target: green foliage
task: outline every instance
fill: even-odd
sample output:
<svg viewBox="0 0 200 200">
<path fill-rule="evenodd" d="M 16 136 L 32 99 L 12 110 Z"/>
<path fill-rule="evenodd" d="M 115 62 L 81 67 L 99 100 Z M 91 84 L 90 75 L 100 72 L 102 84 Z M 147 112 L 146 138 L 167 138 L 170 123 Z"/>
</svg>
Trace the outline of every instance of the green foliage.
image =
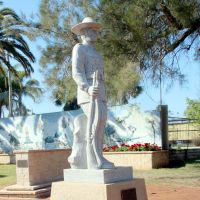
<svg viewBox="0 0 200 200">
<path fill-rule="evenodd" d="M 15 110 L 14 111 L 15 115 L 26 115 L 27 113 L 27 109 L 23 103 L 22 100 L 22 96 L 27 96 L 31 98 L 36 102 L 41 96 L 43 92 L 42 87 L 41 89 L 39 83 L 36 79 L 32 79 L 29 77 L 27 77 L 25 72 L 23 71 L 17 71 L 16 74 L 17 72 L 16 76 L 13 76 L 12 84 L 13 94 L 12 100 L 14 105 Z M 0 76 L 0 118 L 3 106 L 8 106 L 8 77 L 7 77 L 2 74 Z"/>
<path fill-rule="evenodd" d="M 10 64 L 10 60 L 13 59 L 19 63 L 24 69 L 27 75 L 31 75 L 29 74 L 34 71 L 33 70 L 31 63 L 35 61 L 35 59 L 22 35 L 23 35 L 25 31 L 23 28 L 19 28 L 22 26 L 23 22 L 16 13 L 12 10 L 8 8 L 4 8 L 0 9 L 0 72 L 5 75 L 5 69 L 4 71 L 3 65 L 7 67 L 10 71 L 16 74 L 16 69 Z"/>
<path fill-rule="evenodd" d="M 80 108 L 80 107 L 77 103 L 77 98 L 74 98 L 74 99 L 67 101 L 63 108 L 64 111 L 76 110 Z"/>
<path fill-rule="evenodd" d="M 71 55 L 73 46 L 80 40 L 76 35 L 72 34 L 70 30 L 73 25 L 79 22 L 90 12 L 94 12 L 93 6 L 96 6 L 96 1 L 60 0 L 41 0 L 39 18 L 38 22 L 27 23 L 32 28 L 30 33 L 33 38 L 34 33 L 36 38 L 41 38 L 46 42 L 46 46 L 41 47 L 42 56 L 40 60 L 41 70 L 45 77 L 45 81 L 47 85 L 52 92 L 52 96 L 57 104 L 64 104 L 69 101 L 72 101 L 76 95 L 76 85 L 71 76 Z M 131 96 L 136 96 L 142 90 L 138 90 L 138 83 L 140 79 L 138 65 L 125 61 L 123 56 L 115 57 L 112 60 L 112 54 L 108 57 L 104 56 L 105 64 L 106 83 L 108 90 L 109 101 L 114 103 L 119 102 L 127 102 L 127 99 Z M 100 41 L 97 47 L 103 54 Z M 125 70 L 121 70 L 123 66 Z"/>
<path fill-rule="evenodd" d="M 15 115 L 26 115 L 27 113 L 27 109 L 23 103 L 22 101 L 22 97 L 25 96 L 30 97 L 35 102 L 37 102 L 41 96 L 43 92 L 42 88 L 40 86 L 39 81 L 35 79 L 31 79 L 30 77 L 27 77 L 25 72 L 23 71 L 18 71 L 17 74 L 17 76 L 13 78 L 12 84 L 14 100 L 16 102 Z"/>
<path fill-rule="evenodd" d="M 198 58 L 199 52 L 200 5 L 199 0 L 183 0 L 179 1 L 169 0 L 166 1 L 158 0 L 86 0 L 82 1 L 78 0 L 42 0 L 40 6 L 39 22 L 31 23 L 35 31 L 35 37 L 40 37 L 46 41 L 46 47 L 41 48 L 42 52 L 42 56 L 40 62 L 45 76 L 45 80 L 47 84 L 52 91 L 52 97 L 60 103 L 64 103 L 73 99 L 76 94 L 75 84 L 71 77 L 71 55 L 72 47 L 79 41 L 78 37 L 70 32 L 70 28 L 86 16 L 92 16 L 103 24 L 104 28 L 101 32 L 99 41 L 97 47 L 103 55 L 105 62 L 105 66 L 106 82 L 108 90 L 108 96 L 111 103 L 126 103 L 130 96 L 137 96 L 142 90 L 137 90 L 139 83 L 142 78 L 151 78 L 154 85 L 158 85 L 160 78 L 173 81 L 178 80 L 181 82 L 185 80 L 184 76 L 178 64 L 177 58 L 180 53 L 187 53 L 192 48 L 197 48 L 196 55 Z"/>
<path fill-rule="evenodd" d="M 56 102 L 65 103 L 69 100 L 71 100 L 75 97 L 76 93 L 76 87 L 74 82 L 71 76 L 71 54 L 72 48 L 75 44 L 74 36 L 70 31 L 72 21 L 76 21 L 77 16 L 77 12 L 75 6 L 72 6 L 72 2 L 61 1 L 51 0 L 42 0 L 40 7 L 40 18 L 39 20 L 40 28 L 36 30 L 36 34 L 42 37 L 42 38 L 46 43 L 46 48 L 41 48 L 42 56 L 40 60 L 41 70 L 45 77 L 45 81 L 47 85 L 52 92 L 52 95 Z"/>
<path fill-rule="evenodd" d="M 187 107 L 185 111 L 185 115 L 189 118 L 191 119 L 195 119 L 198 125 L 200 126 L 200 100 L 197 100 L 187 99 Z"/>
<path fill-rule="evenodd" d="M 98 15 L 98 16 L 104 25 L 104 36 L 101 42 L 102 42 L 103 51 L 106 55 L 108 57 L 112 55 L 113 60 L 120 56 L 124 56 L 124 60 L 139 64 L 140 69 L 144 72 L 146 76 L 151 78 L 153 83 L 156 84 L 159 82 L 160 70 L 162 74 L 162 78 L 170 79 L 172 80 L 177 79 L 183 82 L 184 78 L 177 62 L 178 53 L 188 52 L 192 46 L 199 51 L 199 39 L 200 17 L 200 1 L 196 0 L 187 1 L 187 0 L 176 1 L 170 0 L 166 1 L 154 0 L 128 0 L 124 1 L 118 0 L 100 0 L 98 6 L 94 15 Z"/>
</svg>

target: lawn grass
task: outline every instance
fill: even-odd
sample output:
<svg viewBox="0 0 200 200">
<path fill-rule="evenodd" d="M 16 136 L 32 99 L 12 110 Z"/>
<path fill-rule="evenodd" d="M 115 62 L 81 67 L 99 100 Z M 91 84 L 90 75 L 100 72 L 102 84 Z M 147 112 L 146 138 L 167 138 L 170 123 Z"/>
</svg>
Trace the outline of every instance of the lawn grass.
<svg viewBox="0 0 200 200">
<path fill-rule="evenodd" d="M 15 165 L 0 165 L 0 188 L 2 188 L 6 186 L 11 185 L 16 183 L 16 174 Z"/>
<path fill-rule="evenodd" d="M 182 166 L 176 166 L 169 168 L 155 169 L 146 171 L 142 170 L 134 170 L 134 177 L 146 178 L 145 179 L 146 183 L 149 184 L 157 184 L 179 186 L 200 187 L 200 158 L 195 160 L 186 161 Z"/>
<path fill-rule="evenodd" d="M 158 184 L 174 186 L 198 187 L 200 187 L 200 159 L 195 159 L 197 160 L 191 160 L 184 163 L 180 163 L 183 165 L 181 166 L 174 166 L 170 168 L 166 168 L 149 170 L 133 170 L 134 172 L 134 177 L 143 178 L 145 178 L 145 182 L 148 184 Z M 0 188 L 2 188 L 6 186 L 11 185 L 16 183 L 16 178 L 15 165 L 0 165 Z"/>
</svg>

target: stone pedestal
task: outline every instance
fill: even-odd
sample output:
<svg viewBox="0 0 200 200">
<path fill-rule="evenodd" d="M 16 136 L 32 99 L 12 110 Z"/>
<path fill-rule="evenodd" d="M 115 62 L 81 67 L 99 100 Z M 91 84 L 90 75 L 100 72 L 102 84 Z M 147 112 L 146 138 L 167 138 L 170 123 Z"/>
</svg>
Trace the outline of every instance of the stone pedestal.
<svg viewBox="0 0 200 200">
<path fill-rule="evenodd" d="M 51 183 L 55 181 L 59 181 L 63 180 L 63 170 L 70 167 L 67 159 L 71 152 L 70 150 L 62 149 L 55 150 L 39 150 L 17 151 L 15 152 L 16 156 L 16 166 L 17 184 L 7 187 L 0 191 L 0 199 L 14 199 L 18 200 L 27 199 L 31 200 L 32 199 L 36 199 L 50 196 L 51 188 Z"/>
<path fill-rule="evenodd" d="M 0 200 L 34 200 L 42 198 L 49 197 L 51 190 L 51 184 L 40 184 L 42 185 L 32 186 L 21 186 L 15 185 L 9 186 L 0 191 Z"/>
<path fill-rule="evenodd" d="M 17 181 L 17 185 L 26 186 L 31 186 L 44 184 L 49 183 L 56 181 L 63 180 L 63 169 L 70 168 L 70 166 L 67 160 L 67 159 L 71 152 L 71 150 L 61 149 L 57 149 L 53 150 L 35 150 L 19 151 L 15 151 L 16 157 L 16 169 Z"/>
<path fill-rule="evenodd" d="M 54 183 L 52 185 L 52 189 L 51 196 L 50 200 L 147 200 L 147 196 L 145 184 L 144 179 L 135 179 L 131 181 L 126 181 L 114 183 L 104 184 L 98 183 L 100 184 L 94 183 L 76 183 L 64 182 L 66 181 Z"/>
<path fill-rule="evenodd" d="M 83 200 L 81 199 L 88 200 L 147 200 L 147 196 L 145 184 L 144 179 L 133 179 L 132 167 L 118 167 L 114 169 L 100 169 L 96 170 L 80 169 L 68 169 L 64 170 L 64 181 L 60 182 L 52 183 L 51 200 Z"/>
</svg>

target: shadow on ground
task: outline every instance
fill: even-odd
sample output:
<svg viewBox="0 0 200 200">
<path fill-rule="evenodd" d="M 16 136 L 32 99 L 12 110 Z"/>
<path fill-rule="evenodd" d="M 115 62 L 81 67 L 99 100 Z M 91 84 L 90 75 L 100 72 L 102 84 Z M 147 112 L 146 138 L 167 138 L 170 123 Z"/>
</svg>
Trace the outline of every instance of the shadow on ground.
<svg viewBox="0 0 200 200">
<path fill-rule="evenodd" d="M 184 167 L 186 165 L 186 161 L 182 160 L 173 160 L 175 161 L 170 161 L 168 168 L 177 168 Z"/>
<path fill-rule="evenodd" d="M 7 175 L 0 175 L 0 179 L 1 178 L 7 177 Z"/>
<path fill-rule="evenodd" d="M 180 160 L 170 161 L 168 169 L 169 168 L 177 168 L 184 167 L 186 164 L 193 165 L 192 167 L 195 168 L 200 168 L 200 159 L 193 159 L 187 160 L 187 159 L 185 160 Z"/>
</svg>

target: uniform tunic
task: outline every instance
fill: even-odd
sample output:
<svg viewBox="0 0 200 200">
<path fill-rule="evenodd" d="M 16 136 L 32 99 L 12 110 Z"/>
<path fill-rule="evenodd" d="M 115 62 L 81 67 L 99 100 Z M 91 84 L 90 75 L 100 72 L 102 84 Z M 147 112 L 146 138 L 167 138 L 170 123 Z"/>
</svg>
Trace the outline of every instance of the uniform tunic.
<svg viewBox="0 0 200 200">
<path fill-rule="evenodd" d="M 96 50 L 93 46 L 86 44 L 76 44 L 73 49 L 72 56 L 72 74 L 73 78 L 77 84 L 78 88 L 77 89 L 77 101 L 79 105 L 82 104 L 90 102 L 90 97 L 88 93 L 88 89 L 93 83 L 93 76 L 94 72 L 98 70 L 99 89 L 99 93 L 97 98 L 102 101 L 105 102 L 107 101 L 105 87 L 104 82 L 104 78 L 103 61 L 102 57 Z"/>
</svg>

